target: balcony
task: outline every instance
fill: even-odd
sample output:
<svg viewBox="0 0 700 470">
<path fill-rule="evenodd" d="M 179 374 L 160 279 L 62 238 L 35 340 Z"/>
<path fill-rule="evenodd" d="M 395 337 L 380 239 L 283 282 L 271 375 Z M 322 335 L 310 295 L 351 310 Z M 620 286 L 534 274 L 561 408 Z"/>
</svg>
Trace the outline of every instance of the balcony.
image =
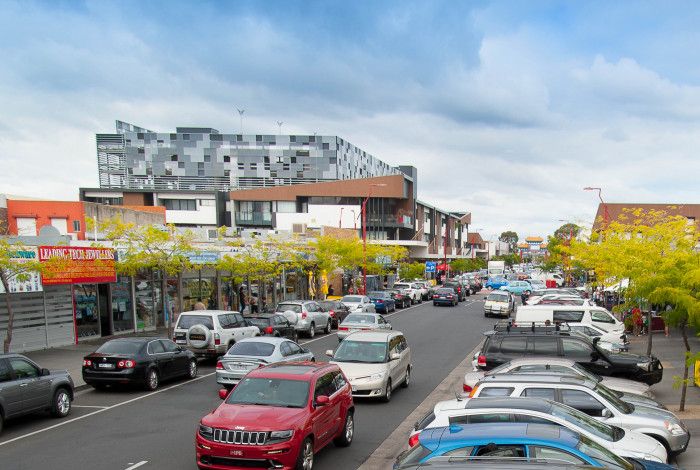
<svg viewBox="0 0 700 470">
<path fill-rule="evenodd" d="M 235 212 L 235 224 L 238 226 L 267 226 L 272 227 L 272 213 L 268 212 Z"/>
<path fill-rule="evenodd" d="M 386 213 L 382 214 L 367 214 L 367 226 L 378 226 L 390 228 L 404 228 L 413 229 L 413 220 L 410 216 L 404 215 L 398 215 Z"/>
</svg>

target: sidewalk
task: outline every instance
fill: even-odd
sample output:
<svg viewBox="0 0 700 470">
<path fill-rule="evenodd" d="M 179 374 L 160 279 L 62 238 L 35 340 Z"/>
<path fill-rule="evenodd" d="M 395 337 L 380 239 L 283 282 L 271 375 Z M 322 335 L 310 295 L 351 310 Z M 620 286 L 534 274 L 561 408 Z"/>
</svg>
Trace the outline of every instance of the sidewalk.
<svg viewBox="0 0 700 470">
<path fill-rule="evenodd" d="M 696 440 L 700 438 L 700 388 L 689 384 L 687 391 L 685 409 L 682 413 L 678 411 L 681 393 L 681 389 L 673 387 L 675 375 L 682 379 L 685 348 L 680 333 L 677 329 L 672 329 L 668 338 L 661 333 L 654 333 L 652 348 L 652 354 L 658 357 L 664 367 L 663 381 L 651 387 L 657 399 L 684 421 L 691 434 L 691 441 L 687 451 L 678 456 L 675 463 L 682 468 L 690 470 L 700 470 L 700 449 L 694 445 Z M 630 353 L 646 354 L 647 336 L 631 337 Z M 700 339 L 690 330 L 689 335 L 689 341 L 693 352 L 700 351 Z M 689 373 L 691 378 L 693 373 L 692 368 Z"/>
<path fill-rule="evenodd" d="M 93 352 L 100 346 L 109 340 L 122 337 L 145 336 L 167 337 L 165 328 L 157 329 L 159 330 L 140 333 L 102 337 L 84 341 L 79 343 L 80 344 L 23 353 L 42 367 L 52 370 L 60 369 L 69 371 L 75 385 L 77 391 L 88 387 L 82 379 L 82 362 L 84 356 Z"/>
</svg>

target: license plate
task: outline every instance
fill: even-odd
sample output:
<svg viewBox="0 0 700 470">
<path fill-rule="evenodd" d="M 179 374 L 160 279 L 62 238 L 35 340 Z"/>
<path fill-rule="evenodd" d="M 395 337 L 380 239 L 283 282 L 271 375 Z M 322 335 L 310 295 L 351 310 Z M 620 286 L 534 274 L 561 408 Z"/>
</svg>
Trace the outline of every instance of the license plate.
<svg viewBox="0 0 700 470">
<path fill-rule="evenodd" d="M 176 342 L 176 344 L 186 344 L 186 340 L 181 339 L 177 339 Z"/>
<path fill-rule="evenodd" d="M 114 367 L 114 365 L 109 363 L 98 363 L 98 368 L 111 369 L 115 368 Z"/>
</svg>

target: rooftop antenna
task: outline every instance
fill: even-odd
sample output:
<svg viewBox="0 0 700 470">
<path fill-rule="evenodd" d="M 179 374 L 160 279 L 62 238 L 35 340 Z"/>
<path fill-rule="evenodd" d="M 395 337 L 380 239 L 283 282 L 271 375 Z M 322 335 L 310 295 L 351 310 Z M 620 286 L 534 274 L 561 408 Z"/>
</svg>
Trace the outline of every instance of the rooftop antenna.
<svg viewBox="0 0 700 470">
<path fill-rule="evenodd" d="M 282 129 L 283 121 L 276 121 L 277 124 L 279 129 L 279 135 L 282 135 Z"/>
<path fill-rule="evenodd" d="M 245 109 L 242 109 L 236 108 L 239 114 L 240 120 L 240 130 L 242 136 L 243 134 L 243 114 L 245 113 Z"/>
</svg>

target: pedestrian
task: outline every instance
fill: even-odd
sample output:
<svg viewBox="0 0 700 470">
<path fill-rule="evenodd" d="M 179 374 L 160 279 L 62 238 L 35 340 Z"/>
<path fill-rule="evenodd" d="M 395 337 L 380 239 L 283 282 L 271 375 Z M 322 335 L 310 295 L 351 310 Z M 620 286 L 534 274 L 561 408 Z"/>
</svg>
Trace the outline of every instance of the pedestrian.
<svg viewBox="0 0 700 470">
<path fill-rule="evenodd" d="M 206 307 L 201 298 L 198 298 L 198 299 L 194 306 L 194 310 L 206 310 Z"/>
<path fill-rule="evenodd" d="M 521 295 L 521 299 L 522 305 L 527 305 L 526 303 L 529 298 L 529 296 L 527 292 L 522 292 Z"/>
<path fill-rule="evenodd" d="M 637 307 L 634 307 L 631 311 L 632 320 L 633 324 L 633 334 L 636 336 L 640 336 L 643 323 L 642 314 L 641 310 Z"/>
<path fill-rule="evenodd" d="M 250 299 L 250 309 L 251 313 L 258 313 L 258 300 L 255 294 L 253 294 Z"/>
<path fill-rule="evenodd" d="M 330 296 L 333 296 L 334 294 L 334 289 L 332 285 L 330 285 L 328 289 L 328 294 L 326 295 Z"/>
<path fill-rule="evenodd" d="M 239 310 L 242 314 L 244 311 L 246 306 L 245 297 L 245 292 L 244 287 L 245 286 L 241 285 L 238 292 L 239 304 L 240 308 Z"/>
</svg>

